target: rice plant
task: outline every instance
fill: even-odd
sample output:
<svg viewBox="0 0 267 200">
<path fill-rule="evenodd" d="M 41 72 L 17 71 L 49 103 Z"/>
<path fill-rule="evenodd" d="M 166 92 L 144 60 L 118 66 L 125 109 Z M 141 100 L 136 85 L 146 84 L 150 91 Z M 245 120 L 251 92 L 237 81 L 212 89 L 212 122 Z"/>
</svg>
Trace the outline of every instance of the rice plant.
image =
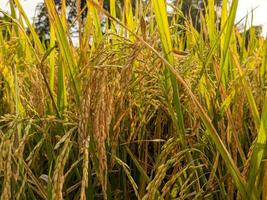
<svg viewBox="0 0 267 200">
<path fill-rule="evenodd" d="M 250 28 L 248 37 L 237 29 L 235 22 L 238 0 L 230 2 L 223 0 L 220 21 L 216 17 L 214 0 L 205 1 L 204 8 L 199 14 L 197 27 L 190 15 L 182 12 L 182 1 L 174 1 L 170 5 L 164 0 L 141 1 L 124 0 L 121 9 L 117 8 L 118 1 L 109 0 L 109 10 L 103 8 L 103 0 L 87 0 L 85 7 L 77 7 L 77 15 L 73 24 L 68 24 L 66 1 L 62 1 L 60 13 L 53 1 L 44 0 L 49 17 L 50 37 L 47 44 L 43 41 L 18 0 L 9 1 L 10 14 L 1 10 L 0 28 L 0 199 L 105 199 L 138 199 L 142 200 L 167 199 L 266 199 L 267 176 L 266 172 L 267 108 L 266 78 L 267 66 L 267 41 L 258 35 L 255 28 Z M 79 45 L 73 45 L 71 30 L 73 26 L 77 28 Z"/>
</svg>

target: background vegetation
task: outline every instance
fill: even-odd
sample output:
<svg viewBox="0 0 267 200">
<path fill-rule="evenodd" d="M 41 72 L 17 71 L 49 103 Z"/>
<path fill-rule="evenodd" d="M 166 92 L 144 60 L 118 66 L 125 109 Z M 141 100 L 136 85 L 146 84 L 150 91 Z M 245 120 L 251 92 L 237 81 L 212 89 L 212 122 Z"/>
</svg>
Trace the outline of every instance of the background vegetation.
<svg viewBox="0 0 267 200">
<path fill-rule="evenodd" d="M 107 9 L 103 9 L 104 1 L 88 0 L 83 4 L 77 0 L 75 15 L 72 21 L 68 21 L 66 1 L 62 0 L 60 9 L 56 9 L 55 1 L 45 0 L 45 6 L 49 19 L 49 39 L 45 42 L 42 35 L 31 23 L 18 0 L 9 1 L 11 13 L 3 13 L 0 23 L 0 181 L 1 199 L 149 199 L 265 199 L 267 183 L 265 157 L 267 122 L 266 75 L 267 65 L 267 42 L 259 36 L 260 29 L 250 28 L 246 34 L 238 32 L 234 23 L 238 0 L 233 0 L 231 4 L 224 0 L 220 4 L 222 10 L 219 17 L 215 11 L 215 0 L 203 1 L 203 9 L 198 10 L 198 16 L 184 10 L 182 1 L 173 1 L 170 5 L 173 12 L 167 12 L 165 0 L 137 1 L 124 0 L 121 9 L 117 9 L 116 0 L 109 0 Z M 74 25 L 77 30 L 79 45 L 75 47 L 72 43 L 71 30 Z"/>
</svg>

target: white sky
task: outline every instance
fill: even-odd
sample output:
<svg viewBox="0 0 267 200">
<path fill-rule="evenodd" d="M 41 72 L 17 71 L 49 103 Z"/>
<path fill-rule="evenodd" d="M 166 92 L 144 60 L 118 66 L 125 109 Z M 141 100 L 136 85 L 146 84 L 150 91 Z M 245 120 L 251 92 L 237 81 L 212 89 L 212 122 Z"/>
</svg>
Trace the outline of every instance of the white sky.
<svg viewBox="0 0 267 200">
<path fill-rule="evenodd" d="M 237 12 L 236 21 L 238 21 L 241 19 L 245 16 L 246 16 L 247 12 L 249 12 L 254 8 L 256 8 L 253 13 L 253 24 L 256 25 L 263 25 L 263 35 L 265 36 L 267 33 L 267 0 L 239 0 L 239 3 Z"/>
<path fill-rule="evenodd" d="M 43 0 L 19 0 L 21 3 L 28 16 L 28 17 L 32 18 L 34 16 L 35 8 L 38 3 L 43 2 Z M 0 8 L 2 8 L 4 10 L 8 10 L 9 6 L 8 4 L 9 0 L 0 0 Z"/>
<path fill-rule="evenodd" d="M 259 7 L 254 11 L 253 16 L 254 19 L 253 22 L 254 25 L 263 25 L 263 34 L 266 35 L 267 33 L 267 0 L 239 0 L 239 5 L 238 7 L 236 21 L 238 21 L 254 8 Z M 38 3 L 44 1 L 42 0 L 20 0 L 20 1 L 26 12 L 29 17 L 31 18 L 34 16 L 35 8 Z M 7 10 L 8 0 L 0 0 L 0 8 Z"/>
</svg>

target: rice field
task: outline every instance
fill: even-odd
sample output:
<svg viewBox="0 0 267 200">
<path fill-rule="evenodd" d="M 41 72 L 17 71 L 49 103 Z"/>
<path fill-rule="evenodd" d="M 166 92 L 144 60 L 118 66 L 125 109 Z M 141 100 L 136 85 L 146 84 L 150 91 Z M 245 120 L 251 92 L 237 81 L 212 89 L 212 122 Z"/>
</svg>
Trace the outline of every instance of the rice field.
<svg viewBox="0 0 267 200">
<path fill-rule="evenodd" d="M 79 45 L 72 44 L 71 27 L 66 18 L 67 6 L 62 6 L 60 14 L 56 9 L 54 1 L 45 0 L 50 22 L 50 37 L 48 43 L 44 42 L 38 33 L 18 0 L 9 1 L 10 14 L 0 10 L 3 16 L 0 20 L 0 192 L 1 200 L 15 199 L 96 200 L 113 200 L 204 199 L 267 199 L 267 175 L 266 152 L 267 126 L 267 41 L 258 35 L 255 28 L 249 28 L 249 37 L 237 29 L 235 22 L 238 0 L 233 0 L 231 4 L 226 0 L 222 0 L 222 9 L 219 23 L 214 8 L 215 0 L 208 0 L 199 18 L 199 27 L 197 28 L 190 17 L 181 11 L 181 0 L 172 5 L 172 12 L 167 11 L 165 0 L 137 1 L 124 0 L 124 7 L 120 10 L 116 9 L 116 0 L 109 0 L 110 10 L 103 9 L 103 0 L 87 0 L 86 8 L 77 7 L 77 16 L 74 22 L 77 24 Z M 85 20 L 81 18 L 82 13 L 87 11 Z M 104 19 L 106 23 L 104 30 L 101 24 Z"/>
</svg>

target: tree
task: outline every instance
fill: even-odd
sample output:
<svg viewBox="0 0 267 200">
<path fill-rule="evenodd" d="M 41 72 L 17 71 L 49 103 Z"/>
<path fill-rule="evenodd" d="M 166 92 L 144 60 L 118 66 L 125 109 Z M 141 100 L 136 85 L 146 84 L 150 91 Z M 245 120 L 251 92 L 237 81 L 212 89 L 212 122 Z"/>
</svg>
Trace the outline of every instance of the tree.
<svg viewBox="0 0 267 200">
<path fill-rule="evenodd" d="M 183 0 L 182 3 L 181 9 L 185 16 L 189 17 L 192 20 L 193 24 L 197 29 L 198 31 L 200 28 L 200 16 L 201 12 L 204 16 L 205 14 L 205 5 L 209 4 L 208 3 L 208 0 Z M 216 0 L 214 1 L 215 5 L 214 6 L 214 10 L 221 8 L 222 4 L 222 0 Z M 219 14 L 218 12 L 217 15 L 218 19 L 220 16 L 218 16 Z"/>
<path fill-rule="evenodd" d="M 49 33 L 50 31 L 48 14 L 44 3 L 39 3 L 36 8 L 36 14 L 34 18 L 34 24 L 36 28 L 39 35 L 45 38 L 42 39 L 45 39 L 49 38 Z M 71 24 L 73 23 L 76 16 L 77 16 L 76 5 L 76 0 L 66 0 L 66 4 L 68 12 L 67 15 L 68 16 L 67 19 L 68 23 Z M 54 0 L 58 12 L 60 12 L 61 8 L 61 0 Z M 80 0 L 81 4 L 80 7 L 83 8 L 84 8 L 86 4 L 86 0 Z M 86 11 L 82 13 L 82 19 L 84 19 L 86 15 Z"/>
<path fill-rule="evenodd" d="M 192 21 L 194 26 L 200 31 L 200 13 L 204 11 L 204 5 L 209 0 L 174 0 L 171 2 L 175 5 L 179 5 L 180 8 L 186 17 L 190 18 Z M 39 3 L 36 9 L 36 15 L 34 18 L 34 24 L 40 37 L 45 40 L 49 38 L 50 29 L 49 24 L 48 14 L 44 3 Z M 68 12 L 68 18 L 67 19 L 69 24 L 73 24 L 73 23 L 77 15 L 76 0 L 66 0 L 66 4 Z M 124 5 L 124 0 L 116 0 L 116 6 L 118 11 L 123 9 Z M 106 10 L 110 11 L 110 6 L 109 4 L 110 0 L 103 0 L 103 6 Z M 53 0 L 59 13 L 61 9 L 61 0 Z M 81 3 L 80 7 L 82 8 L 86 7 L 86 0 L 81 0 L 80 3 Z M 222 0 L 215 0 L 215 5 L 220 8 Z M 88 13 L 86 8 L 81 17 L 83 21 Z M 131 0 L 133 11 L 135 10 L 136 0 Z M 183 20 L 178 23 L 183 23 Z M 139 0 L 143 2 L 145 0 Z M 75 31 L 75 29 L 72 30 Z"/>
<path fill-rule="evenodd" d="M 44 37 L 44 39 L 48 39 L 50 30 L 49 23 L 48 14 L 44 3 L 41 3 L 37 5 L 36 11 L 36 15 L 34 18 L 34 24 L 40 36 Z M 74 21 L 77 15 L 77 11 L 76 0 L 66 0 L 66 6 L 68 11 L 67 16 L 67 20 L 69 24 L 73 24 Z M 81 11 L 84 7 L 85 9 L 81 16 L 82 20 L 84 20 L 87 14 L 86 4 L 86 0 L 82 0 L 80 1 L 81 5 L 80 4 Z M 121 10 L 124 6 L 124 0 L 117 0 L 116 3 L 117 10 Z M 59 13 L 61 9 L 61 5 L 62 1 L 60 0 L 53 0 Z M 103 0 L 103 6 L 106 10 L 110 11 L 110 6 L 109 4 L 110 0 Z M 135 9 L 136 1 L 137 0 L 131 0 L 133 9 Z"/>
</svg>

